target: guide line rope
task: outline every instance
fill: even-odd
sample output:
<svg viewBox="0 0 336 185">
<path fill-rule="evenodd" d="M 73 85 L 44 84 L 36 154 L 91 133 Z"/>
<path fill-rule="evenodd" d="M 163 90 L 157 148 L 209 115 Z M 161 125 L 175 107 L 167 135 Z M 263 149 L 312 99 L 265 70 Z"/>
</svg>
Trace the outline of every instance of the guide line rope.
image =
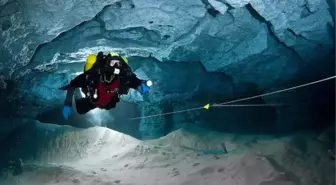
<svg viewBox="0 0 336 185">
<path fill-rule="evenodd" d="M 280 93 L 300 88 L 304 87 L 323 82 L 336 78 L 336 75 L 330 77 L 304 84 L 284 89 L 268 93 L 266 93 L 258 95 L 234 100 L 216 104 L 211 104 L 213 105 L 208 104 L 204 106 L 186 109 L 181 110 L 179 111 L 175 111 L 163 113 L 137 117 L 131 118 L 131 120 L 146 119 L 146 118 L 157 117 L 167 115 L 180 113 L 197 110 L 204 109 L 208 110 L 211 107 L 247 107 L 276 106 L 281 106 L 281 104 L 250 104 L 226 105 L 229 104 L 235 103 L 262 97 L 263 97 Z"/>
</svg>

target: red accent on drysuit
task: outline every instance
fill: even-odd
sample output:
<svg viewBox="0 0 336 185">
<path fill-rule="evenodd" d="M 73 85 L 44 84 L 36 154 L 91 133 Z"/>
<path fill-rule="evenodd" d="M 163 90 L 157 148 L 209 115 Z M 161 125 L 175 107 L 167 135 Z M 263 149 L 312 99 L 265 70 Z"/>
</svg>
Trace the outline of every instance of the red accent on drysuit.
<svg viewBox="0 0 336 185">
<path fill-rule="evenodd" d="M 97 88 L 98 95 L 98 99 L 96 100 L 95 105 L 98 107 L 104 107 L 112 100 L 115 95 L 117 95 L 116 88 L 119 88 L 120 82 L 119 80 L 113 80 L 110 84 L 106 84 L 106 86 L 103 82 L 99 81 Z M 110 93 L 107 92 L 109 89 Z"/>
</svg>

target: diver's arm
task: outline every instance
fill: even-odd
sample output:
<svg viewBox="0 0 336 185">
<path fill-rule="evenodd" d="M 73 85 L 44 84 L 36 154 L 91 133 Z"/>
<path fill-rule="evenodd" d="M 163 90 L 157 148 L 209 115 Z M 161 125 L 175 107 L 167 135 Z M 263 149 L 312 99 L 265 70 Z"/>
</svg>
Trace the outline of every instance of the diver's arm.
<svg viewBox="0 0 336 185">
<path fill-rule="evenodd" d="M 64 105 L 69 106 L 73 105 L 72 104 L 72 98 L 76 89 L 76 88 L 85 87 L 86 83 L 86 77 L 87 73 L 82 73 L 82 74 L 73 79 L 69 84 L 60 88 L 62 90 L 67 90 L 66 100 L 65 101 Z"/>
<path fill-rule="evenodd" d="M 70 117 L 72 110 L 72 101 L 76 88 L 83 87 L 84 87 L 86 83 L 86 79 L 87 75 L 88 74 L 84 73 L 78 76 L 74 79 L 67 85 L 60 88 L 62 90 L 67 90 L 67 93 L 63 108 L 63 116 L 66 120 Z"/>
<path fill-rule="evenodd" d="M 119 70 L 121 71 L 120 76 L 122 76 L 128 83 L 127 85 L 128 87 L 136 90 L 143 94 L 143 93 L 147 92 L 152 84 L 153 83 L 149 80 L 150 81 L 140 79 L 137 77 L 135 73 L 133 73 L 129 67 L 125 67 L 125 69 L 123 70 Z"/>
<path fill-rule="evenodd" d="M 128 75 L 125 75 L 125 79 L 130 82 L 129 83 L 130 88 L 137 89 L 141 84 L 144 80 L 139 79 L 133 72 L 129 72 L 131 73 L 128 73 Z"/>
<path fill-rule="evenodd" d="M 74 95 L 74 93 L 76 89 L 77 88 L 72 86 L 68 88 L 66 98 L 64 104 L 64 106 L 68 106 L 71 107 L 72 105 L 72 99 Z"/>
<path fill-rule="evenodd" d="M 72 80 L 69 85 L 76 88 L 83 87 L 85 87 L 87 83 L 88 75 L 92 75 L 88 73 L 92 73 L 95 71 L 90 71 L 90 70 L 87 72 L 85 72 L 79 75 Z"/>
<path fill-rule="evenodd" d="M 129 87 L 138 91 L 142 94 L 143 94 L 149 91 L 150 87 L 151 85 L 152 87 L 152 82 L 149 80 L 142 80 L 137 77 L 135 73 L 132 72 L 130 67 L 128 65 L 123 67 L 126 67 L 122 70 L 120 70 L 121 72 L 121 76 L 122 76 L 129 82 L 128 85 Z"/>
<path fill-rule="evenodd" d="M 72 110 L 72 99 L 74 92 L 76 88 L 72 86 L 68 86 L 67 91 L 66 99 L 64 103 L 63 109 L 62 113 L 63 111 L 63 116 L 65 119 L 66 120 L 70 117 Z"/>
</svg>

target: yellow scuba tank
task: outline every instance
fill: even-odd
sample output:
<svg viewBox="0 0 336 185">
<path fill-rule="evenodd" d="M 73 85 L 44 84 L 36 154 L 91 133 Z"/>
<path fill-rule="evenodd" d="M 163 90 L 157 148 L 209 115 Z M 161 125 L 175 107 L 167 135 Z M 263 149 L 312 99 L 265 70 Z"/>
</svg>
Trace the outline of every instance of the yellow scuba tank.
<svg viewBox="0 0 336 185">
<path fill-rule="evenodd" d="M 93 54 L 89 54 L 86 60 L 84 68 L 84 72 L 85 72 L 92 68 L 92 67 L 96 61 L 97 59 L 97 55 Z"/>
</svg>

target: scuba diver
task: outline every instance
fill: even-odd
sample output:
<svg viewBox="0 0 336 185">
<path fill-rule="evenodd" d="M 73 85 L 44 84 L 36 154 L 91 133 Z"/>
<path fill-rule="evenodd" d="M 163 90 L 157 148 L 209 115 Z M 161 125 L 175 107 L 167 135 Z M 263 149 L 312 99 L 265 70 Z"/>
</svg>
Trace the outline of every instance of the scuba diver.
<svg viewBox="0 0 336 185">
<path fill-rule="evenodd" d="M 116 53 L 110 53 L 104 56 L 103 52 L 99 52 L 98 55 L 90 54 L 87 58 L 83 73 L 76 77 L 67 85 L 60 88 L 60 90 L 66 90 L 67 93 L 63 109 L 63 115 L 65 119 L 68 119 L 71 114 L 72 100 L 76 88 L 80 88 L 85 97 L 79 99 L 75 99 L 77 112 L 80 114 L 84 114 L 96 108 L 108 110 L 116 107 L 116 105 L 120 100 L 120 95 L 127 94 L 130 89 L 131 88 L 136 90 L 143 94 L 148 92 L 152 83 L 150 80 L 141 80 L 133 73 L 128 63 L 127 58 Z"/>
</svg>

